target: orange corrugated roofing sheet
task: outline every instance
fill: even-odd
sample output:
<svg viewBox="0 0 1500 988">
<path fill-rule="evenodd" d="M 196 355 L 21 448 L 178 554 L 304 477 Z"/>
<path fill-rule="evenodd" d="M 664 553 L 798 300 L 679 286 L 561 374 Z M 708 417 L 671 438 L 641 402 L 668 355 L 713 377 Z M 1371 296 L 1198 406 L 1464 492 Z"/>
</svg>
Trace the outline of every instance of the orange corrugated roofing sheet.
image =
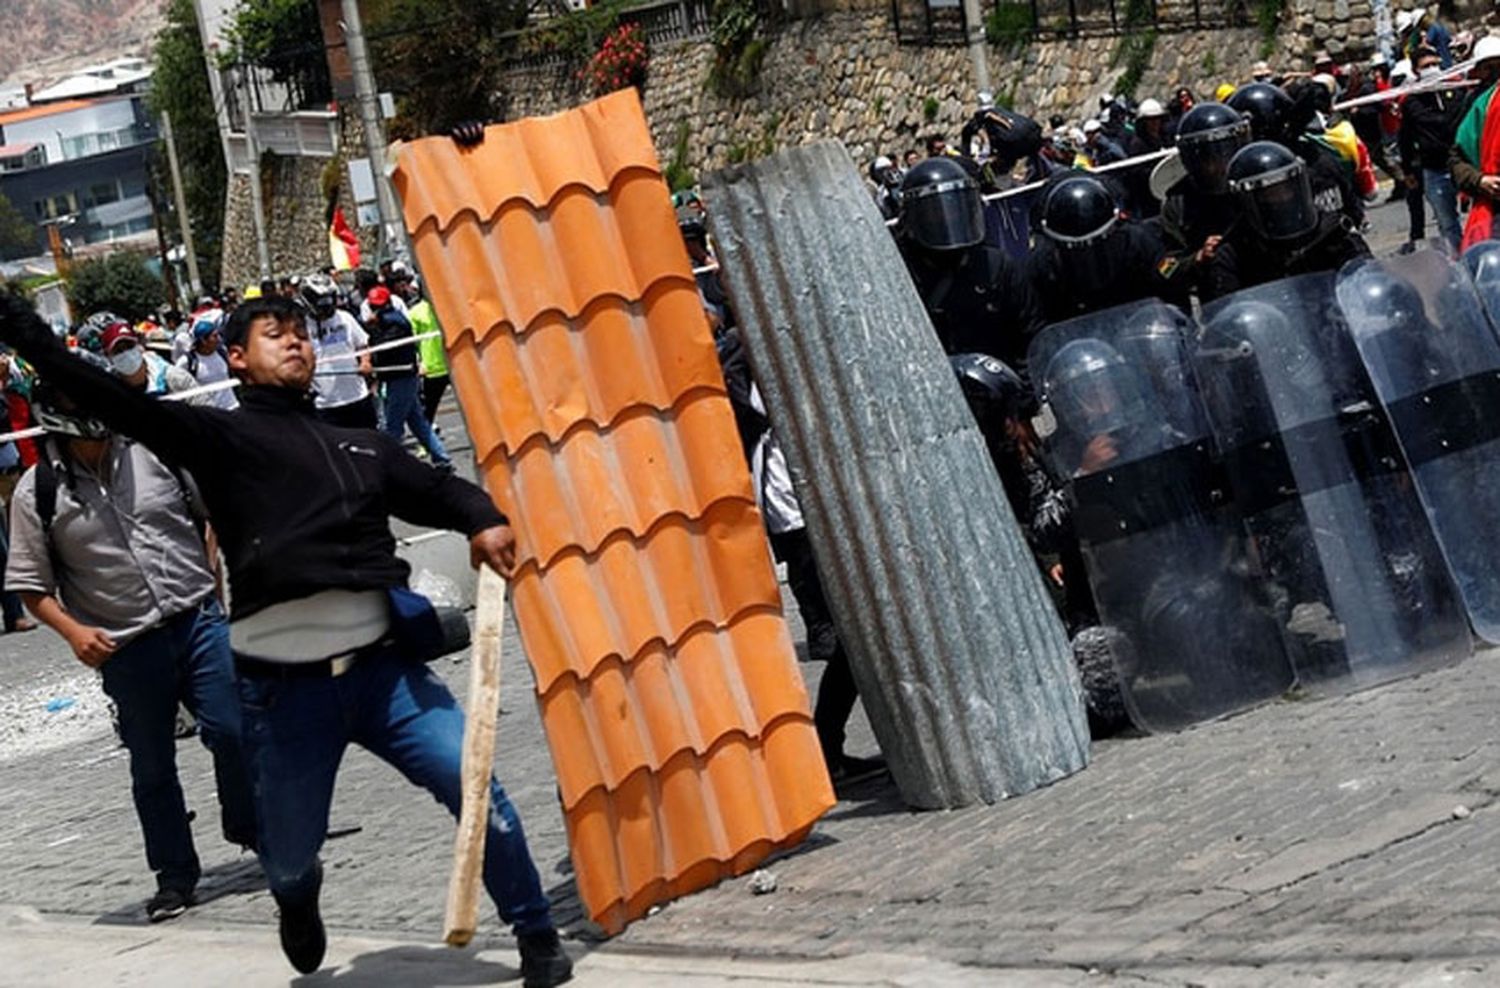
<svg viewBox="0 0 1500 988">
<path fill-rule="evenodd" d="M 445 333 L 454 377 L 486 484 L 517 530 L 520 557 L 512 596 L 555 763 L 580 895 L 595 921 L 613 933 L 655 904 L 743 872 L 775 849 L 798 843 L 833 801 L 711 338 L 638 98 L 628 90 L 558 115 L 487 128 L 485 142 L 469 150 L 441 137 L 398 146 L 394 177 L 419 261 Z"/>
</svg>

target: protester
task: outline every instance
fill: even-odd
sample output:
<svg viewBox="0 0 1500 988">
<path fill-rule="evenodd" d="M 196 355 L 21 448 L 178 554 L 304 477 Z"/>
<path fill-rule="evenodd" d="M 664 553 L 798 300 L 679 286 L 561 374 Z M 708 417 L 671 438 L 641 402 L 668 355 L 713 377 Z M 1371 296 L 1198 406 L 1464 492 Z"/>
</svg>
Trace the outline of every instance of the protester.
<svg viewBox="0 0 1500 988">
<path fill-rule="evenodd" d="M 436 423 L 436 417 L 439 405 L 450 384 L 450 373 L 443 340 L 436 314 L 413 277 L 396 281 L 399 292 L 408 306 L 408 318 L 414 332 L 418 337 L 418 353 L 422 385 L 422 412 L 436 434 L 442 435 Z"/>
<path fill-rule="evenodd" d="M 122 321 L 108 328 L 103 335 L 104 353 L 110 362 L 112 370 L 128 383 L 154 396 L 185 391 L 198 386 L 198 381 L 187 369 L 171 365 L 159 355 L 148 350 L 139 335 Z M 210 395 L 203 395 L 199 400 L 204 403 L 213 403 L 215 399 Z"/>
<path fill-rule="evenodd" d="M 355 355 L 370 345 L 369 336 L 358 320 L 339 306 L 339 289 L 327 275 L 311 275 L 303 281 L 301 291 L 307 314 L 308 332 L 321 370 L 317 377 L 315 406 L 319 417 L 328 423 L 345 427 L 374 429 L 378 427 L 378 414 L 365 378 L 373 372 L 369 355 Z"/>
<path fill-rule="evenodd" d="M 212 754 L 225 840 L 250 848 L 256 847 L 256 821 L 240 743 L 241 722 L 227 627 L 185 476 L 168 468 L 144 446 L 115 435 L 82 413 L 52 384 L 42 384 L 36 395 L 39 420 L 48 431 L 39 463 L 22 477 L 11 508 L 12 542 L 6 569 L 6 585 L 22 595 L 28 610 L 65 639 L 80 662 L 101 672 L 102 687 L 117 707 L 119 736 L 129 752 L 133 797 L 149 864 L 159 887 L 145 908 L 152 923 L 174 918 L 190 907 L 201 872 L 176 767 L 174 736 L 178 703 L 185 704 L 197 720 L 200 737 Z M 53 358 L 83 367 L 82 362 L 63 353 Z"/>
<path fill-rule="evenodd" d="M 408 428 L 438 468 L 451 471 L 453 467 L 442 441 L 435 435 L 422 409 L 417 347 L 411 323 L 404 312 L 396 308 L 393 295 L 384 285 L 370 289 L 365 301 L 372 314 L 371 344 L 382 348 L 372 355 L 373 369 L 384 388 L 384 428 L 387 435 L 399 443 Z"/>
<path fill-rule="evenodd" d="M 6 586 L 3 576 L 9 549 L 8 514 L 14 490 L 25 468 L 37 461 L 33 439 L 10 440 L 0 445 L 0 614 L 3 618 L 3 629 L 6 633 L 31 631 L 37 627 L 36 622 L 26 616 L 20 596 Z M 30 405 L 25 394 L 29 386 L 24 373 L 8 348 L 0 348 L 0 395 L 5 402 L 0 420 L 0 431 L 15 432 L 29 428 L 31 423 Z"/>
<path fill-rule="evenodd" d="M 1450 150 L 1454 143 L 1463 107 L 1462 94 L 1454 89 L 1412 93 L 1402 104 L 1402 125 L 1399 139 L 1403 167 L 1408 172 L 1407 187 L 1414 185 L 1413 175 L 1419 172 L 1427 203 L 1432 208 L 1441 236 L 1456 250 L 1462 237 L 1462 225 L 1458 216 L 1457 189 L 1448 168 Z M 1433 49 L 1420 49 L 1414 64 L 1421 79 L 1434 79 L 1440 74 L 1438 55 Z"/>
<path fill-rule="evenodd" d="M 1500 38 L 1487 36 L 1478 40 L 1473 52 L 1476 64 L 1472 75 L 1478 83 L 1464 109 L 1448 158 L 1449 170 L 1455 184 L 1473 203 L 1464 231 L 1462 245 L 1466 248 L 1479 240 L 1493 239 L 1497 232 L 1494 221 L 1496 208 L 1500 201 L 1500 140 L 1485 136 L 1500 134 L 1497 123 L 1490 116 L 1500 111 L 1494 100 L 1495 86 L 1500 77 Z"/>
<path fill-rule="evenodd" d="M 515 566 L 515 536 L 486 493 L 473 485 L 419 462 L 382 434 L 330 426 L 314 417 L 311 391 L 316 362 L 303 315 L 284 298 L 264 298 L 242 305 L 227 323 L 225 337 L 234 372 L 245 383 L 243 408 L 234 413 L 151 399 L 71 357 L 27 304 L 7 294 L 0 297 L 0 334 L 90 415 L 152 447 L 163 459 L 189 469 L 200 485 L 227 559 L 234 612 L 231 628 L 245 721 L 243 731 L 259 817 L 259 854 L 280 914 L 281 945 L 296 970 L 308 974 L 320 967 L 327 944 L 318 901 L 323 878 L 318 852 L 325 837 L 337 767 L 348 743 L 362 744 L 458 813 L 464 716 L 444 683 L 422 662 L 443 646 L 425 630 L 436 625 L 428 603 L 405 587 L 410 568 L 395 555 L 390 513 L 414 523 L 454 529 L 469 537 L 472 559 L 508 576 Z M 493 777 L 484 869 L 485 886 L 519 938 L 523 983 L 534 988 L 559 984 L 572 976 L 516 812 Z"/>
<path fill-rule="evenodd" d="M 230 380 L 229 367 L 220 332 L 225 316 L 223 310 L 209 310 L 196 317 L 192 330 L 193 346 L 177 363 L 177 367 L 183 370 L 195 380 L 198 386 L 221 384 Z M 238 401 L 231 386 L 210 394 L 209 402 L 219 408 L 229 410 L 238 407 Z"/>
</svg>

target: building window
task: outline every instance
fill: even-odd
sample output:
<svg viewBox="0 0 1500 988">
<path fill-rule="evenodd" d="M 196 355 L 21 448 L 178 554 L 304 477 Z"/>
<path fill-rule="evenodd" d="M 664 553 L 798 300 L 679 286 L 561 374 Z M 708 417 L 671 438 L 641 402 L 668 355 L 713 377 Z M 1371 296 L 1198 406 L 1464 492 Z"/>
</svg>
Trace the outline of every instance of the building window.
<svg viewBox="0 0 1500 988">
<path fill-rule="evenodd" d="M 38 218 L 42 220 L 54 219 L 79 212 L 76 193 L 70 192 L 34 202 L 34 209 Z"/>
<path fill-rule="evenodd" d="M 153 229 L 153 224 L 152 217 L 148 216 L 143 216 L 130 220 L 126 225 L 129 232 L 133 234 L 148 231 Z"/>
<path fill-rule="evenodd" d="M 87 206 L 100 206 L 119 201 L 121 197 L 118 182 L 111 181 L 91 186 L 88 193 Z"/>
</svg>

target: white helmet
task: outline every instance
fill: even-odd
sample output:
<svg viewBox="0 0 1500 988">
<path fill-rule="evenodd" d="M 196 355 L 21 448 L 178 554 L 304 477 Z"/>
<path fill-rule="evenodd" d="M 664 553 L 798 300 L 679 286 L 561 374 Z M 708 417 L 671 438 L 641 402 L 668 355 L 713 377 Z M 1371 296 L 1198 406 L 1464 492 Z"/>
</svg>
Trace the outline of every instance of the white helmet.
<svg viewBox="0 0 1500 988">
<path fill-rule="evenodd" d="M 1391 80 L 1394 85 L 1404 79 L 1409 79 L 1413 74 L 1413 68 L 1410 59 L 1403 58 L 1391 69 Z"/>
<path fill-rule="evenodd" d="M 1478 40 L 1472 51 L 1472 58 L 1477 63 L 1491 59 L 1500 58 L 1500 38 L 1493 35 L 1486 35 Z"/>
<path fill-rule="evenodd" d="M 1140 103 L 1136 114 L 1136 119 L 1142 119 L 1166 116 L 1167 114 L 1165 109 L 1159 101 L 1153 98 L 1147 98 Z"/>
</svg>

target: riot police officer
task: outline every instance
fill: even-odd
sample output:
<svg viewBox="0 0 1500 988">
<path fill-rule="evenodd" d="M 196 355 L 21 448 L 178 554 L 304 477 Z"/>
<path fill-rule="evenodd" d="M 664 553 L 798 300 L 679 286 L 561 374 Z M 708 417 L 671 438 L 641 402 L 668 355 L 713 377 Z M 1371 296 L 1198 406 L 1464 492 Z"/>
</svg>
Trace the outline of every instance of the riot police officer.
<svg viewBox="0 0 1500 988">
<path fill-rule="evenodd" d="M 1169 188 L 1158 220 L 1168 247 L 1177 253 L 1177 265 L 1169 277 L 1196 289 L 1205 276 L 1217 246 L 1236 218 L 1235 200 L 1228 188 L 1228 165 L 1236 152 L 1250 142 L 1250 123 L 1240 113 L 1223 104 L 1211 102 L 1196 105 L 1182 117 L 1177 136 L 1177 148 L 1186 176 Z"/>
<path fill-rule="evenodd" d="M 1016 366 L 1023 366 L 1030 333 L 1037 321 L 1028 284 L 1017 263 L 1000 248 L 984 242 L 986 228 L 978 184 L 960 164 L 946 157 L 926 158 L 907 172 L 902 187 L 898 242 L 914 282 L 946 353 L 985 353 Z"/>
<path fill-rule="evenodd" d="M 1154 296 L 1170 300 L 1180 299 L 1184 292 L 1170 282 L 1160 266 L 1168 251 L 1155 224 L 1132 223 L 1122 212 L 1118 193 L 1098 177 L 1072 171 L 1053 180 L 1042 190 L 1032 210 L 1033 249 L 1028 261 L 1028 272 L 1042 326 L 1105 308 Z"/>
<path fill-rule="evenodd" d="M 1305 87 L 1302 100 L 1295 100 L 1282 88 L 1266 83 L 1252 83 L 1241 87 L 1226 101 L 1229 107 L 1245 115 L 1250 124 L 1252 140 L 1277 142 L 1293 152 L 1307 164 L 1312 193 L 1319 209 L 1331 213 L 1341 213 L 1349 218 L 1356 230 L 1364 223 L 1364 204 L 1355 185 L 1352 168 L 1332 149 L 1307 133 L 1317 111 L 1318 87 Z"/>
<path fill-rule="evenodd" d="M 1203 295 L 1206 301 L 1244 288 L 1299 274 L 1338 270 L 1347 261 L 1370 254 L 1368 247 L 1343 215 L 1323 212 L 1316 207 L 1307 164 L 1284 146 L 1270 141 L 1255 141 L 1237 152 L 1229 165 L 1228 182 L 1241 214 L 1214 254 Z"/>
</svg>

